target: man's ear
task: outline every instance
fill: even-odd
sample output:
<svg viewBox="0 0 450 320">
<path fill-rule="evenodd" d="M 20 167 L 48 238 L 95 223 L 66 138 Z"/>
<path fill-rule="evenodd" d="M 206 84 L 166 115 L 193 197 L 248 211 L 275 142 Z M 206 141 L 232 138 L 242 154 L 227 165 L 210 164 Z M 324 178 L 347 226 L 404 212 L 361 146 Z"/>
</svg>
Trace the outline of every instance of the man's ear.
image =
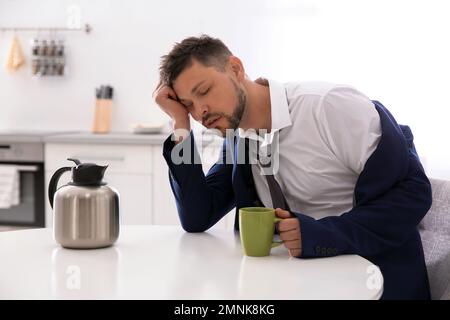
<svg viewBox="0 0 450 320">
<path fill-rule="evenodd" d="M 241 61 L 238 57 L 234 56 L 230 56 L 229 59 L 229 65 L 231 69 L 232 72 L 239 81 L 243 81 L 245 78 L 245 70 L 243 65 Z"/>
</svg>

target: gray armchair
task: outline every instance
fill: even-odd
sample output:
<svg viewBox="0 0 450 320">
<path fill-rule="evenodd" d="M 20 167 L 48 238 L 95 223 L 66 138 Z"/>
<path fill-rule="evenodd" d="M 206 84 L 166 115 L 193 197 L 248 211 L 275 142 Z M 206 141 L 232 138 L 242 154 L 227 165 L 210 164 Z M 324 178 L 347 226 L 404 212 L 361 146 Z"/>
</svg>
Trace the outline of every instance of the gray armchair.
<svg viewBox="0 0 450 320">
<path fill-rule="evenodd" d="M 430 179 L 432 188 L 433 200 L 432 206 L 427 214 L 421 222 L 419 226 L 419 230 L 422 240 L 429 279 L 432 299 L 438 299 L 450 300 L 450 181 L 434 179 Z"/>
</svg>

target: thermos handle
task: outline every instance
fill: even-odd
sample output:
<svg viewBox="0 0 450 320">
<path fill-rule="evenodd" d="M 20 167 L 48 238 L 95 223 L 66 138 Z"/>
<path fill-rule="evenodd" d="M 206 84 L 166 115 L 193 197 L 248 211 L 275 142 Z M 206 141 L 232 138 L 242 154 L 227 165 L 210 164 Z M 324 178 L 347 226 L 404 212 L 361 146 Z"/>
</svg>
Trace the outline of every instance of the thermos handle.
<svg viewBox="0 0 450 320">
<path fill-rule="evenodd" d="M 48 195 L 50 204 L 52 209 L 53 209 L 53 207 L 54 195 L 57 189 L 57 185 L 60 178 L 62 174 L 66 172 L 67 171 L 69 171 L 73 168 L 71 167 L 65 167 L 58 169 L 53 175 L 50 180 L 48 191 Z"/>
</svg>

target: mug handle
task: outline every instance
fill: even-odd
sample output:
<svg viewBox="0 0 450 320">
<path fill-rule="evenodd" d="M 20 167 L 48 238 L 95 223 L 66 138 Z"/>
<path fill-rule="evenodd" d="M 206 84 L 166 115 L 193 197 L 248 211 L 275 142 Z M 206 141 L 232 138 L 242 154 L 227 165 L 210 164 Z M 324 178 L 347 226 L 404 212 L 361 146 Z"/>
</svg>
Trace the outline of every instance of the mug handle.
<svg viewBox="0 0 450 320">
<path fill-rule="evenodd" d="M 272 248 L 276 247 L 284 243 L 282 242 L 284 241 L 273 241 L 271 247 Z M 280 218 L 276 218 L 278 217 L 274 218 L 274 222 L 276 223 L 281 221 L 284 219 Z"/>
</svg>

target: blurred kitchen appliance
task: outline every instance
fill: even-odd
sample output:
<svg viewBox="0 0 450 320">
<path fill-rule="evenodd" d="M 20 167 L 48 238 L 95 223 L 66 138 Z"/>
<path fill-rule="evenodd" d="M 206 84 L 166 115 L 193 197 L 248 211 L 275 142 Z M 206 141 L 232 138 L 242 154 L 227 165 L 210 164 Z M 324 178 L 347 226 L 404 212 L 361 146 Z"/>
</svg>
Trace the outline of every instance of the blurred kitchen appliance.
<svg viewBox="0 0 450 320">
<path fill-rule="evenodd" d="M 45 185 L 44 178 L 44 152 L 43 133 L 39 134 L 34 133 L 14 132 L 4 133 L 0 132 L 0 165 L 16 166 L 19 173 L 19 203 L 8 208 L 4 208 L 0 209 L 0 225 L 16 226 L 45 227 L 45 214 L 44 189 Z"/>
</svg>

